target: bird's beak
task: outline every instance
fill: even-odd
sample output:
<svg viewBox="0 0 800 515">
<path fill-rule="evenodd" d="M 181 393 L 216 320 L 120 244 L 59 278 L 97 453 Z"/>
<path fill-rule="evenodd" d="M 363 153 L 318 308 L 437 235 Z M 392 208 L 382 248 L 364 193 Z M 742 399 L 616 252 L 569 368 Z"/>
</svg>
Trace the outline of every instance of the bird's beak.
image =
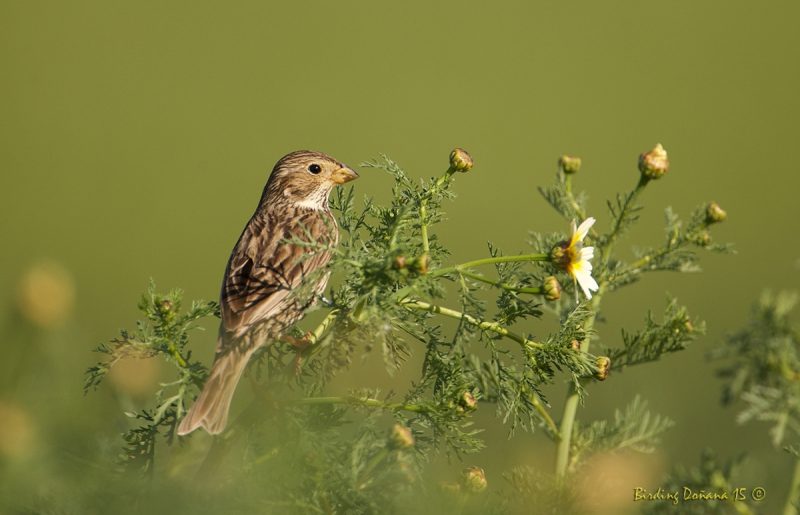
<svg viewBox="0 0 800 515">
<path fill-rule="evenodd" d="M 343 184 L 350 181 L 357 179 L 359 176 L 355 171 L 345 166 L 339 168 L 332 173 L 331 178 L 332 181 L 337 184 Z"/>
</svg>

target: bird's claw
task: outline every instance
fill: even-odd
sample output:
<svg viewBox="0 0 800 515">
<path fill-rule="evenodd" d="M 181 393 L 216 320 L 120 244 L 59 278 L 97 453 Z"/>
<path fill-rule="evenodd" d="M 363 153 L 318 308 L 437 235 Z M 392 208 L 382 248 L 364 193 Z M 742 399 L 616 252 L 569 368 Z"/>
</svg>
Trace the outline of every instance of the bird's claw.
<svg viewBox="0 0 800 515">
<path fill-rule="evenodd" d="M 282 340 L 287 342 L 295 348 L 296 354 L 293 363 L 293 369 L 296 376 L 301 374 L 304 357 L 304 351 L 312 345 L 313 341 L 313 334 L 309 330 L 302 338 L 297 338 L 290 336 L 283 336 Z"/>
<path fill-rule="evenodd" d="M 292 336 L 284 335 L 281 339 L 294 347 L 296 351 L 301 352 L 308 348 L 312 343 L 313 338 L 313 334 L 308 330 L 303 337 L 297 338 Z"/>
</svg>

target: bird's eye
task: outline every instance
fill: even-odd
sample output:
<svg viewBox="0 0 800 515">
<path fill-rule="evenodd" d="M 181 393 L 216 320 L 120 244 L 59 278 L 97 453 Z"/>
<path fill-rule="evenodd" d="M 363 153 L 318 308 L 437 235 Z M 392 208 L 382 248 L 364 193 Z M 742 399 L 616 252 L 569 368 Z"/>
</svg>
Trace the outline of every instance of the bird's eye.
<svg viewBox="0 0 800 515">
<path fill-rule="evenodd" d="M 321 166 L 315 163 L 310 165 L 309 164 L 308 171 L 313 174 L 318 174 L 322 171 Z"/>
</svg>

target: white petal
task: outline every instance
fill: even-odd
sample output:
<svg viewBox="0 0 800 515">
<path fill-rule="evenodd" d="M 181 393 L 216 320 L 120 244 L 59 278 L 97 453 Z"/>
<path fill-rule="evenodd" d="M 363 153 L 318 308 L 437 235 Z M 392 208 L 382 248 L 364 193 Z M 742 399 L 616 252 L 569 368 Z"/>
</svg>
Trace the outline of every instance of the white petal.
<svg viewBox="0 0 800 515">
<path fill-rule="evenodd" d="M 575 270 L 574 275 L 585 295 L 588 299 L 592 299 L 591 291 L 597 291 L 599 288 L 599 286 L 595 280 L 591 275 L 590 270 Z"/>
<path fill-rule="evenodd" d="M 580 254 L 580 259 L 583 261 L 590 261 L 594 256 L 594 247 L 585 247 L 581 249 Z"/>
<path fill-rule="evenodd" d="M 571 222 L 571 229 L 570 238 L 568 243 L 568 247 L 572 247 L 577 243 L 575 242 L 579 241 L 577 237 L 577 230 L 576 223 L 573 219 Z"/>
<path fill-rule="evenodd" d="M 596 221 L 595 217 L 589 217 L 581 223 L 579 227 L 574 232 L 573 240 L 581 241 L 585 238 L 589 231 Z"/>
</svg>

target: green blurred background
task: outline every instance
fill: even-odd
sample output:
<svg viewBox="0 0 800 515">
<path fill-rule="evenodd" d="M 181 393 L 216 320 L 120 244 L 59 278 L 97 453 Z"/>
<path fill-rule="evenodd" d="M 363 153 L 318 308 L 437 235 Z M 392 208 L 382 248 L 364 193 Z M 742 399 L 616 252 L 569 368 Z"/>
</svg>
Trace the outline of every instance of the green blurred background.
<svg viewBox="0 0 800 515">
<path fill-rule="evenodd" d="M 601 339 L 613 345 L 621 327 L 639 327 L 646 307 L 661 311 L 668 291 L 708 322 L 709 334 L 690 350 L 594 386 L 581 420 L 604 417 L 639 393 L 678 424 L 666 437 L 662 451 L 644 462 L 602 464 L 626 499 L 641 477 L 652 486 L 671 465 L 696 463 L 702 448 L 711 444 L 724 456 L 751 451 L 743 487 L 766 486 L 768 502 L 782 503 L 791 462 L 787 454 L 771 449 L 764 425 L 737 426 L 734 410 L 719 408 L 720 384 L 703 355 L 728 332 L 741 326 L 760 290 L 800 287 L 800 247 L 792 224 L 798 214 L 797 120 L 800 116 L 800 4 L 793 2 L 505 2 L 339 2 L 272 3 L 0 1 L 0 230 L 4 256 L 1 272 L 4 348 L 30 347 L 0 384 L 0 417 L 18 430 L 0 450 L 0 461 L 31 480 L 47 483 L 47 460 L 98 444 L 114 447 L 126 423 L 114 396 L 81 396 L 82 371 L 95 357 L 88 351 L 137 319 L 136 302 L 151 276 L 161 288 L 182 287 L 190 298 L 215 298 L 228 253 L 256 203 L 271 166 L 282 154 L 301 147 L 325 151 L 352 165 L 386 152 L 415 178 L 441 173 L 451 147 L 464 146 L 476 159 L 475 169 L 457 180 L 458 200 L 447 207 L 449 219 L 440 230 L 456 261 L 484 255 L 487 239 L 509 251 L 524 250 L 527 231 L 565 231 L 567 226 L 540 199 L 535 187 L 551 182 L 557 157 L 564 152 L 584 158 L 577 186 L 590 192 L 590 210 L 601 226 L 609 221 L 604 199 L 635 184 L 637 155 L 661 141 L 670 153 L 672 170 L 645 193 L 642 222 L 624 241 L 655 245 L 662 238 L 663 208 L 669 205 L 685 216 L 696 204 L 716 199 L 730 215 L 715 233 L 716 240 L 735 242 L 738 255 L 704 257 L 702 275 L 656 275 L 608 299 Z M 521 435 L 507 441 L 504 427 L 488 431 L 490 453 L 468 459 L 486 467 L 490 482 L 512 465 L 527 463 L 551 470 L 552 450 L 542 439 Z M 74 286 L 74 298 L 63 292 L 66 315 L 56 311 L 34 328 L 14 324 L 25 289 L 49 286 L 34 276 L 43 267 Z M 387 175 L 364 169 L 355 191 L 385 199 L 391 184 Z M 159 371 L 135 370 L 117 384 L 148 392 Z M 213 329 L 195 340 L 199 353 L 211 357 Z M 561 384 L 551 399 L 560 415 Z M 47 373 L 32 373 L 40 363 L 51 363 Z M 463 463 L 440 464 L 458 471 Z"/>
</svg>

